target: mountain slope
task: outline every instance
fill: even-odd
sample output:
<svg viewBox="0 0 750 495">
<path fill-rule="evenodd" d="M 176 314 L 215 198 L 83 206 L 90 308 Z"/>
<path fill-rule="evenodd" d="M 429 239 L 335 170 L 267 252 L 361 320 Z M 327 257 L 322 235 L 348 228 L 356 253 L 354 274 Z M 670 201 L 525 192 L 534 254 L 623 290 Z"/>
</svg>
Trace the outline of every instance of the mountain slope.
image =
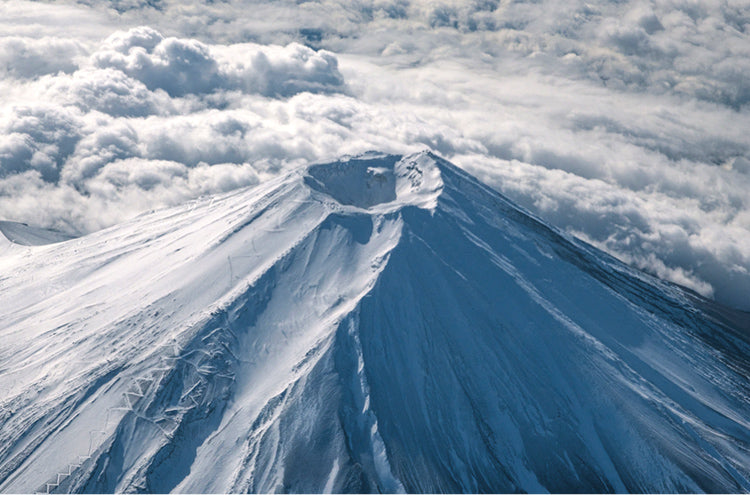
<svg viewBox="0 0 750 495">
<path fill-rule="evenodd" d="M 9 250 L 0 256 L 0 306 L 11 309 L 0 316 L 0 491 L 194 492 L 287 491 L 495 491 L 750 491 L 750 361 L 747 314 L 728 311 L 681 289 L 636 272 L 584 244 L 559 234 L 444 160 L 424 153 L 406 157 L 374 154 L 308 168 L 251 189 L 143 216 L 126 224 L 58 244 Z"/>
</svg>

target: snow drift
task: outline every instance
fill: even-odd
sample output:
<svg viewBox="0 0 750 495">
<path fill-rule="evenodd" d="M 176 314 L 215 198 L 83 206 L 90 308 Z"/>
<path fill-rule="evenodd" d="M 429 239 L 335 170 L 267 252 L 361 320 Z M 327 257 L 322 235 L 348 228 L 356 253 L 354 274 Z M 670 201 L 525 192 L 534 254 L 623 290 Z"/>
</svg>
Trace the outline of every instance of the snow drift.
<svg viewBox="0 0 750 495">
<path fill-rule="evenodd" d="M 646 276 L 542 223 L 457 168 L 428 152 L 404 157 L 373 153 L 328 164 L 314 165 L 256 187 L 162 211 L 77 239 L 33 247 L 4 242 L 0 255 L 0 490 L 4 492 L 323 492 L 708 491 L 750 491 L 750 343 L 748 314 L 722 308 L 681 288 Z"/>
</svg>

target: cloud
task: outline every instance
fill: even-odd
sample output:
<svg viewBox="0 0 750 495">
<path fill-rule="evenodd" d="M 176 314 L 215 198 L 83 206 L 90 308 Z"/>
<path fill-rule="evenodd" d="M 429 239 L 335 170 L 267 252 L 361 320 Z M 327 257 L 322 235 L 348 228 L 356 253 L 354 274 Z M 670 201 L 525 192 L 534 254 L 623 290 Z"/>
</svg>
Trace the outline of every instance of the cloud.
<svg viewBox="0 0 750 495">
<path fill-rule="evenodd" d="M 27 37 L 10 36 L 0 39 L 0 76 L 19 78 L 32 78 L 47 74 L 54 74 L 60 72 L 72 72 L 77 69 L 76 59 L 84 55 L 85 51 L 84 46 L 75 40 L 50 37 L 45 37 L 38 39 Z"/>
<path fill-rule="evenodd" d="M 80 137 L 81 120 L 78 114 L 67 109 L 52 105 L 37 105 L 29 107 L 16 107 L 0 126 L 2 133 L 0 140 L 0 177 L 32 170 L 36 170 L 45 181 L 54 182 L 59 178 L 60 170 L 68 156 L 72 154 Z"/>
<path fill-rule="evenodd" d="M 103 32 L 112 33 L 118 20 L 109 15 L 106 9 L 98 9 L 76 4 L 38 2 L 27 0 L 0 3 L 0 33 L 5 37 L 21 37 L 29 39 L 37 39 L 52 38 L 60 40 L 68 39 L 86 45 L 90 42 L 100 40 Z"/>
<path fill-rule="evenodd" d="M 44 86 L 45 99 L 78 107 L 82 112 L 99 111 L 113 116 L 136 117 L 174 112 L 173 102 L 162 90 L 150 91 L 142 82 L 128 76 L 120 71 L 112 69 L 80 69 L 69 75 L 59 75 L 42 79 L 40 86 Z"/>
<path fill-rule="evenodd" d="M 112 34 L 92 56 L 92 64 L 99 68 L 114 68 L 138 80 L 151 90 L 162 89 L 174 97 L 189 94 L 202 94 L 231 89 L 268 96 L 288 96 L 305 91 L 326 93 L 342 91 L 344 82 L 339 72 L 336 58 L 328 52 L 318 51 L 293 43 L 284 47 L 267 47 L 251 44 L 236 44 L 223 47 L 209 46 L 194 39 L 164 38 L 156 31 L 146 26 Z"/>
<path fill-rule="evenodd" d="M 731 305 L 749 309 L 750 277 L 750 159 L 750 82 L 750 17 L 743 0 L 632 0 L 617 2 L 500 2 L 493 0 L 314 0 L 310 1 L 138 2 L 39 3 L 19 1 L 0 5 L 0 60 L 4 69 L 0 83 L 0 217 L 59 228 L 71 232 L 89 232 L 132 217 L 142 211 L 253 184 L 305 163 L 376 149 L 397 153 L 432 148 L 559 228 L 579 236 L 628 263 Z"/>
<path fill-rule="evenodd" d="M 126 159 L 112 162 L 103 167 L 98 175 L 87 182 L 87 190 L 83 192 L 66 183 L 55 185 L 45 181 L 33 170 L 0 180 L 0 211 L 4 217 L 36 225 L 41 225 L 69 232 L 91 232 L 130 219 L 146 210 L 179 204 L 206 195 L 216 194 L 255 184 L 260 180 L 252 164 L 218 164 L 211 166 L 204 163 L 192 168 L 175 162 L 134 159 Z M 4 212 L 14 212 L 13 217 L 9 216 Z"/>
<path fill-rule="evenodd" d="M 1 84 L 6 91 L 0 121 L 0 216 L 58 228 L 75 233 L 88 232 L 132 216 L 147 208 L 175 204 L 201 195 L 222 192 L 258 182 L 260 174 L 315 157 L 310 133 L 298 138 L 292 128 L 266 116 L 239 108 L 250 103 L 263 110 L 276 98 L 284 99 L 300 93 L 334 94 L 346 89 L 334 55 L 300 45 L 266 46 L 246 43 L 218 46 L 184 38 L 166 37 L 151 28 L 138 27 L 113 33 L 98 43 L 76 43 L 60 38 L 0 38 L 0 46 L 11 47 L 18 67 L 27 72 L 7 73 Z M 52 70 L 55 53 L 49 53 L 46 66 L 30 64 L 28 53 L 45 54 L 44 46 L 74 47 L 57 61 L 66 70 Z"/>
</svg>

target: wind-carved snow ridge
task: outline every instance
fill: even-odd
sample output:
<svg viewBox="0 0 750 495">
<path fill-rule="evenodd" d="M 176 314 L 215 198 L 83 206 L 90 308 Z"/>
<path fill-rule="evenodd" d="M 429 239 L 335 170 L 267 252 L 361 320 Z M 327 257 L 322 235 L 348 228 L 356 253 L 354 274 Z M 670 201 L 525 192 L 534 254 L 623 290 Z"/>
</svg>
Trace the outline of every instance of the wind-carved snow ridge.
<svg viewBox="0 0 750 495">
<path fill-rule="evenodd" d="M 361 443 L 368 446 L 367 453 L 373 464 L 372 469 L 376 476 L 378 491 L 385 493 L 403 493 L 405 489 L 401 482 L 394 475 L 390 466 L 386 447 L 378 430 L 378 422 L 375 412 L 370 408 L 371 402 L 370 389 L 367 379 L 361 344 L 358 333 L 359 314 L 355 311 L 342 325 L 339 331 L 343 333 L 350 346 L 347 350 L 356 357 L 356 385 L 351 387 L 353 405 L 357 412 L 356 417 L 357 421 L 362 423 L 359 427 L 368 438 Z M 350 438 L 354 435 L 354 431 L 357 426 L 348 428 Z"/>
<path fill-rule="evenodd" d="M 23 246 L 6 242 L 0 258 L 0 338 L 0 492 L 516 492 L 649 492 L 750 491 L 750 358 L 749 318 L 628 268 L 579 241 L 567 238 L 437 155 L 425 152 L 405 157 L 375 153 L 310 166 L 255 187 L 148 214 L 124 224 L 67 242 Z"/>
</svg>

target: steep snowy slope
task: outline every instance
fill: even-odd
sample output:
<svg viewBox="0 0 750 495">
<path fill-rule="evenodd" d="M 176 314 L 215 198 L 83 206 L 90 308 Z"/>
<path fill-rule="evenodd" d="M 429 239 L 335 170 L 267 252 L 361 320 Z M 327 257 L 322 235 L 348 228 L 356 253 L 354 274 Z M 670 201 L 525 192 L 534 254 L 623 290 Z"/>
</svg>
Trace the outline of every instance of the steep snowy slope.
<svg viewBox="0 0 750 495">
<path fill-rule="evenodd" d="M 588 246 L 559 234 L 430 152 L 406 157 L 374 154 L 311 167 L 254 188 L 142 216 L 126 224 L 58 244 L 8 248 L 0 256 L 0 492 L 90 492 L 389 491 L 750 491 L 750 343 L 747 314 L 728 311 L 681 289 L 635 272 Z"/>
</svg>

